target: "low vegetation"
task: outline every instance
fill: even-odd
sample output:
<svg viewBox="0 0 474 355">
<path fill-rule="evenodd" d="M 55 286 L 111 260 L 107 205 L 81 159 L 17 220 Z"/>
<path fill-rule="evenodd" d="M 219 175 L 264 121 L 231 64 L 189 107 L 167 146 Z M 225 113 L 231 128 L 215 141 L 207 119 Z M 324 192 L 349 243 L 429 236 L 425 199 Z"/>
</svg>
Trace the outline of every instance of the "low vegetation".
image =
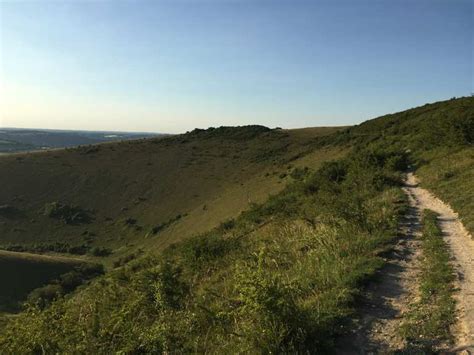
<svg viewBox="0 0 474 355">
<path fill-rule="evenodd" d="M 41 350 L 48 352 L 191 352 L 274 351 L 306 351 L 310 349 L 330 350 L 341 321 L 352 312 L 353 301 L 363 284 L 384 262 L 378 254 L 384 250 L 396 234 L 398 220 L 405 208 L 399 187 L 401 174 L 396 168 L 405 158 L 403 153 L 382 151 L 360 151 L 341 161 L 326 164 L 320 170 L 294 182 L 266 203 L 255 206 L 231 222 L 227 222 L 210 232 L 169 247 L 160 257 L 140 257 L 100 278 L 73 298 L 61 297 L 43 310 L 33 304 L 16 319 L 9 323 L 0 341 L 0 346 L 12 352 L 33 352 Z"/>
<path fill-rule="evenodd" d="M 93 246 L 87 243 L 78 245 L 71 245 L 68 243 L 57 242 L 53 243 L 48 243 L 26 244 L 11 244 L 0 246 L 0 250 L 10 251 L 15 252 L 25 252 L 41 254 L 50 252 L 64 254 L 81 255 L 90 254 L 94 256 L 107 256 L 112 254 L 112 249 L 105 247 L 97 246 L 93 247 Z"/>
<path fill-rule="evenodd" d="M 81 208 L 77 206 L 73 206 L 66 204 L 58 202 L 47 203 L 44 207 L 44 215 L 48 217 L 60 220 L 66 224 L 77 224 L 90 223 L 92 219 L 92 213 Z"/>
<path fill-rule="evenodd" d="M 411 310 L 404 315 L 405 320 L 401 329 L 401 334 L 407 341 L 410 350 L 422 353 L 434 353 L 440 350 L 441 346 L 449 345 L 452 340 L 450 328 L 455 323 L 455 302 L 453 298 L 454 288 L 453 284 L 455 277 L 453 268 L 450 262 L 450 255 L 437 220 L 437 214 L 425 209 L 423 217 L 422 244 L 422 253 L 421 269 L 419 279 L 419 297 L 411 306 Z"/>
<path fill-rule="evenodd" d="M 465 227 L 474 235 L 474 197 L 474 157 L 474 147 L 458 146 L 424 153 L 421 159 L 420 166 L 418 170 L 418 174 L 422 180 L 422 184 L 434 192 L 443 200 L 449 202 L 451 206 L 459 215 Z"/>
<path fill-rule="evenodd" d="M 463 98 L 424 106 L 341 130 L 280 130 L 258 126 L 213 128 L 161 139 L 104 145 L 92 154 L 84 154 L 84 148 L 26 158 L 20 161 L 0 158 L 0 169 L 12 172 L 9 178 L 0 175 L 12 188 L 0 191 L 0 199 L 23 214 L 18 220 L 0 215 L 0 238 L 5 246 L 18 245 L 29 251 L 32 245 L 86 246 L 86 252 L 109 262 L 110 271 L 68 294 L 58 277 L 43 290 L 38 290 L 40 302 L 29 302 L 23 312 L 9 319 L 0 334 L 0 348 L 9 353 L 220 353 L 331 352 L 336 338 L 342 335 L 366 282 L 375 275 L 397 235 L 397 226 L 407 204 L 400 187 L 405 169 L 415 167 L 425 183 L 453 205 L 470 229 L 474 220 L 472 201 L 472 121 L 474 117 L 474 98 Z M 415 351 L 427 351 L 450 339 L 442 329 L 452 322 L 452 270 L 434 216 L 428 212 L 424 218 L 424 256 L 420 299 L 408 315 L 403 334 Z M 90 223 L 57 223 L 72 216 L 64 206 L 84 206 L 84 211 L 95 211 Z M 24 172 L 38 168 L 38 187 L 19 196 L 26 183 Z M 70 201 L 50 209 L 61 214 L 37 214 L 53 200 Z"/>
<path fill-rule="evenodd" d="M 451 205 L 459 214 L 466 228 L 474 235 L 474 171 L 474 96 L 428 104 L 402 112 L 384 116 L 368 121 L 326 138 L 327 144 L 332 144 L 353 146 L 373 144 L 410 151 L 414 165 L 421 180 L 422 185 L 436 193 L 439 197 Z"/>
<path fill-rule="evenodd" d="M 104 267 L 100 264 L 92 264 L 84 263 L 76 266 L 70 271 L 61 275 L 56 279 L 52 280 L 49 284 L 33 290 L 28 296 L 27 299 L 28 304 L 32 305 L 40 309 L 43 309 L 49 305 L 55 300 L 73 291 L 78 287 L 88 281 L 104 273 Z"/>
</svg>

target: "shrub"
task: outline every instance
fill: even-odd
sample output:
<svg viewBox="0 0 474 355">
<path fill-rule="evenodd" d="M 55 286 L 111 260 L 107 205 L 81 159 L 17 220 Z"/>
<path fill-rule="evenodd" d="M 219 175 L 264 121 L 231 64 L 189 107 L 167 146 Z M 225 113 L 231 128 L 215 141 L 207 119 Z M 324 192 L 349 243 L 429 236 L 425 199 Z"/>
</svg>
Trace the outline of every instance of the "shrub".
<svg viewBox="0 0 474 355">
<path fill-rule="evenodd" d="M 84 263 L 77 266 L 73 270 L 59 276 L 58 280 L 53 280 L 50 284 L 33 290 L 28 296 L 27 303 L 36 305 L 42 309 L 50 305 L 54 300 L 63 295 L 73 291 L 85 282 L 104 273 L 103 265 L 99 264 Z"/>
<path fill-rule="evenodd" d="M 90 223 L 92 219 L 91 213 L 78 207 L 60 203 L 61 202 L 52 202 L 45 205 L 43 214 L 51 218 L 57 219 L 62 221 L 67 224 L 75 224 Z"/>
<path fill-rule="evenodd" d="M 232 250 L 238 247 L 238 241 L 234 239 L 224 239 L 222 236 L 214 234 L 209 234 L 189 239 L 189 240 L 183 242 L 179 247 L 179 250 L 183 259 L 183 263 L 188 266 L 199 269 L 217 259 L 221 258 Z"/>
<path fill-rule="evenodd" d="M 69 272 L 64 274 L 60 276 L 58 283 L 61 285 L 64 290 L 65 293 L 68 293 L 72 291 L 76 288 L 83 283 L 85 275 L 81 275 L 81 273 L 77 271 L 71 271 Z"/>
<path fill-rule="evenodd" d="M 172 218 L 171 218 L 167 221 L 155 226 L 151 228 L 150 232 L 153 236 L 154 235 L 167 228 L 172 224 L 184 217 L 186 216 L 186 214 L 182 215 L 183 214 L 179 214 Z"/>
<path fill-rule="evenodd" d="M 294 168 L 291 173 L 290 176 L 295 180 L 302 180 L 307 176 L 309 172 L 309 168 L 307 167 L 303 167 L 305 168 Z"/>
<path fill-rule="evenodd" d="M 230 219 L 226 221 L 225 221 L 220 224 L 219 229 L 225 231 L 231 230 L 235 225 L 235 221 L 234 219 Z"/>
<path fill-rule="evenodd" d="M 108 256 L 112 254 L 112 250 L 110 248 L 104 247 L 95 247 L 91 249 L 90 253 L 94 256 L 99 256 L 103 257 L 104 256 Z"/>
<path fill-rule="evenodd" d="M 262 250 L 255 261 L 239 267 L 236 276 L 235 289 L 238 294 L 239 307 L 235 311 L 235 315 L 239 320 L 236 330 L 250 343 L 252 348 L 267 353 L 280 352 L 286 350 L 292 350 L 294 343 L 298 343 L 302 339 L 297 339 L 301 333 L 298 330 L 298 310 L 294 301 L 298 292 L 291 284 L 280 279 L 277 274 L 270 272 L 266 263 L 264 251 Z"/>
<path fill-rule="evenodd" d="M 73 246 L 68 248 L 67 252 L 71 254 L 82 255 L 86 254 L 88 251 L 90 247 L 87 245 L 81 245 L 77 246 Z"/>
<path fill-rule="evenodd" d="M 51 304 L 51 302 L 61 296 L 64 292 L 60 284 L 50 284 L 43 287 L 38 288 L 34 290 L 28 295 L 27 302 L 36 305 L 42 309 L 46 307 Z"/>
<path fill-rule="evenodd" d="M 18 216 L 20 213 L 20 211 L 16 208 L 10 205 L 1 205 L 0 208 L 0 216 L 7 217 L 5 218 L 10 218 Z"/>
</svg>

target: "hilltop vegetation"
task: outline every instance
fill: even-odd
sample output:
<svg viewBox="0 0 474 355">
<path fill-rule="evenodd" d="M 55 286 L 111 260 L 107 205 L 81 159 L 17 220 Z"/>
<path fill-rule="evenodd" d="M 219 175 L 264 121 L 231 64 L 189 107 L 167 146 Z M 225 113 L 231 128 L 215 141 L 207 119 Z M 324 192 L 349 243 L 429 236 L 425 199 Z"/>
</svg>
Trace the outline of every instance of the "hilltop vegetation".
<svg viewBox="0 0 474 355">
<path fill-rule="evenodd" d="M 465 226 L 474 234 L 474 97 L 465 97 L 426 105 L 399 113 L 387 115 L 350 128 L 327 139 L 337 144 L 353 146 L 369 144 L 400 149 L 409 150 L 415 167 L 423 185 L 435 192 L 439 197 L 448 202 L 459 214 Z"/>
<path fill-rule="evenodd" d="M 339 142 L 361 143 L 376 143 L 410 149 L 416 152 L 435 149 L 443 147 L 458 147 L 474 144 L 474 134 L 473 97 L 464 97 L 425 105 L 398 113 L 386 115 L 349 128 L 335 136 L 339 138 L 330 138 Z"/>
<path fill-rule="evenodd" d="M 54 231 L 53 239 L 113 248 L 109 272 L 70 294 L 59 295 L 55 301 L 45 305 L 38 300 L 27 303 L 25 310 L 9 322 L 0 336 L 0 347 L 14 353 L 105 353 L 109 352 L 148 353 L 322 352 L 331 350 L 338 338 L 352 329 L 350 319 L 364 285 L 384 263 L 384 256 L 397 236 L 399 220 L 406 210 L 406 200 L 400 189 L 404 171 L 415 167 L 425 184 L 440 192 L 456 209 L 472 229 L 474 218 L 473 142 L 474 98 L 463 98 L 433 104 L 386 116 L 335 132 L 328 130 L 272 130 L 258 126 L 197 130 L 175 137 L 78 149 L 61 153 L 25 156 L 24 161 L 0 160 L 20 182 L 9 182 L 15 192 L 20 190 L 23 169 L 37 168 L 40 184 L 17 200 L 14 192 L 3 193 L 7 203 L 20 214 L 4 218 L 5 243 L 21 242 L 26 245 L 49 241 L 46 231 Z M 71 224 L 44 214 L 44 205 L 60 200 L 58 206 L 73 206 L 92 215 L 87 223 Z M 434 220 L 427 218 L 426 254 L 440 246 Z M 40 223 L 30 225 L 37 234 L 14 234 L 11 229 L 38 215 L 36 211 L 42 211 Z M 446 255 L 439 254 L 439 276 L 426 267 L 426 281 L 438 276 L 449 281 L 452 274 L 441 268 L 446 262 Z M 406 332 L 410 340 L 414 329 Z M 101 196 L 91 202 L 90 196 Z"/>
</svg>

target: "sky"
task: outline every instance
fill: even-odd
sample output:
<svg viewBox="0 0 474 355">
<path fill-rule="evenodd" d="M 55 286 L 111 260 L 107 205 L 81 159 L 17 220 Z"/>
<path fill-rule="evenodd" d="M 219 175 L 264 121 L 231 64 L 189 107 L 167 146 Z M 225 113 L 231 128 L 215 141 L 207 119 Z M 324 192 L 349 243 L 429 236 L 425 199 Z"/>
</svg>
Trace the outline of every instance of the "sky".
<svg viewBox="0 0 474 355">
<path fill-rule="evenodd" d="M 287 128 L 357 124 L 371 118 L 440 100 L 469 95 L 473 92 L 473 0 L 219 0 L 129 1 L 113 0 L 0 1 L 0 127 L 141 131 L 175 133 L 212 126 L 256 124 Z"/>
</svg>

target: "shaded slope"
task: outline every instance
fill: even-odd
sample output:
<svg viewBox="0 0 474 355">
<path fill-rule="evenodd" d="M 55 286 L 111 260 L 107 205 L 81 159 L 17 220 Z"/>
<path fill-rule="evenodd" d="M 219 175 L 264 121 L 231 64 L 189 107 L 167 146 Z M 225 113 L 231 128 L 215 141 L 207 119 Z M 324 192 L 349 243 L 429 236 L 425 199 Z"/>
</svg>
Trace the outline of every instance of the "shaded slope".
<svg viewBox="0 0 474 355">
<path fill-rule="evenodd" d="M 17 307 L 17 301 L 25 299 L 29 292 L 36 288 L 41 286 L 82 264 L 84 261 L 68 258 L 52 257 L 23 253 L 19 253 L 0 251 L 0 278 L 1 282 L 0 297 L 0 311 Z"/>
</svg>

